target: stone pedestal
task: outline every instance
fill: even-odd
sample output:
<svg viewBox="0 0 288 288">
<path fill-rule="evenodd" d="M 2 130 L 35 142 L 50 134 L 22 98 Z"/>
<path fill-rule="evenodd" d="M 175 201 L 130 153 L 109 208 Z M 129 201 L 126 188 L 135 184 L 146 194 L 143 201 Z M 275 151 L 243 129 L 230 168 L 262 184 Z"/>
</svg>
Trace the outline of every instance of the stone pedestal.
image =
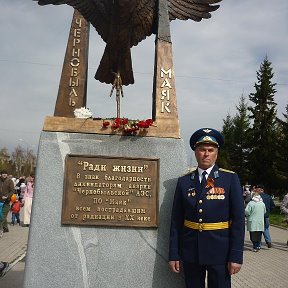
<svg viewBox="0 0 288 288">
<path fill-rule="evenodd" d="M 70 133 L 60 132 L 42 132 L 39 147 L 35 189 L 26 262 L 24 288 L 53 288 L 57 287 L 82 288 L 135 288 L 165 288 L 184 287 L 183 276 L 174 274 L 169 270 L 167 265 L 170 219 L 173 198 L 177 177 L 185 172 L 187 168 L 183 139 L 130 136 Z M 144 228 L 65 226 L 61 225 L 61 218 L 64 178 L 64 159 L 67 154 L 112 156 L 123 157 L 160 158 L 159 222 L 159 228 Z"/>
</svg>

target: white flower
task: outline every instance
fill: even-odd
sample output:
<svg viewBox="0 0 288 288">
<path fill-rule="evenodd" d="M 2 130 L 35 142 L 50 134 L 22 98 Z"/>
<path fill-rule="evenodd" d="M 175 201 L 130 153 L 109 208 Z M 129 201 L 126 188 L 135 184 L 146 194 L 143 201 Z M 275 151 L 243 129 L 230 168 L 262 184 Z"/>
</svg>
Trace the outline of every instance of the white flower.
<svg viewBox="0 0 288 288">
<path fill-rule="evenodd" d="M 74 110 L 74 114 L 76 118 L 88 118 L 92 117 L 92 112 L 88 109 L 90 108 L 80 107 L 82 108 L 78 108 Z"/>
</svg>

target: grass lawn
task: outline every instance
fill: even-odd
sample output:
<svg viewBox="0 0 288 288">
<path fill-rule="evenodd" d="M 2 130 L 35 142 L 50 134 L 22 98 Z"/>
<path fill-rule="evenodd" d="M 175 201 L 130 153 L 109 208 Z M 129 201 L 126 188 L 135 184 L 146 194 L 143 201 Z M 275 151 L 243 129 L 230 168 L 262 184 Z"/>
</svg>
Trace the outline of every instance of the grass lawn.
<svg viewBox="0 0 288 288">
<path fill-rule="evenodd" d="M 288 226 L 284 220 L 285 219 L 284 214 L 280 214 L 280 209 L 277 205 L 272 211 L 270 214 L 270 224 L 272 224 L 283 227 L 287 228 Z"/>
</svg>

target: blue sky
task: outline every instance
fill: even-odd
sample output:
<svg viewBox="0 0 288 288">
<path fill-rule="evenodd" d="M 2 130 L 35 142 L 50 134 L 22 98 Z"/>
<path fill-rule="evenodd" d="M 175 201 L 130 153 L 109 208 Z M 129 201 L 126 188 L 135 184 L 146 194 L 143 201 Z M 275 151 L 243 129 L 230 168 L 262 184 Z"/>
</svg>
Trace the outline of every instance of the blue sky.
<svg viewBox="0 0 288 288">
<path fill-rule="evenodd" d="M 256 73 L 266 54 L 272 63 L 277 92 L 275 96 L 279 116 L 283 113 L 288 102 L 288 24 L 288 0 L 223 0 L 219 9 L 213 13 L 212 18 L 199 22 L 174 20 L 171 24 L 171 32 L 173 48 L 177 98 L 181 132 L 182 137 L 187 145 L 187 152 L 190 153 L 188 146 L 189 136 L 197 129 L 205 126 L 221 129 L 225 118 L 228 113 L 233 115 L 242 93 L 248 99 L 248 94 L 255 91 Z M 12 0 L 14 1 L 1 1 L 0 18 L 0 93 L 1 97 L 0 116 L 0 148 L 5 147 L 11 150 L 18 145 L 36 149 L 45 117 L 53 115 L 61 72 L 73 11 L 71 7 L 64 5 L 39 7 L 35 1 Z M 151 36 L 132 49 L 132 58 L 136 84 L 124 88 L 124 97 L 121 108 L 123 116 L 133 119 L 138 118 L 150 118 L 152 111 L 151 95 L 152 91 L 154 56 L 154 36 Z M 90 39 L 88 92 L 88 106 L 92 111 L 94 117 L 113 117 L 116 113 L 115 99 L 109 97 L 111 86 L 94 81 L 94 75 L 104 50 L 105 44 L 91 26 Z"/>
</svg>

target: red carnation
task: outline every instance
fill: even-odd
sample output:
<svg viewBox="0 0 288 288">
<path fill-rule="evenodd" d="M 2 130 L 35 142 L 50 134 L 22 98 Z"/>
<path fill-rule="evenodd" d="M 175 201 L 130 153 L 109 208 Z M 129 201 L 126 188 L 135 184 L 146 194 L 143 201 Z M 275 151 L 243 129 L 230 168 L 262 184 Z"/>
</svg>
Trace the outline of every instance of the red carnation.
<svg viewBox="0 0 288 288">
<path fill-rule="evenodd" d="M 120 124 L 121 123 L 121 119 L 119 118 L 115 118 L 114 121 L 115 124 Z"/>
<path fill-rule="evenodd" d="M 141 128 L 146 128 L 144 127 L 146 123 L 142 120 L 138 122 L 138 127 Z"/>
<path fill-rule="evenodd" d="M 110 124 L 110 122 L 108 121 L 103 121 L 103 124 L 102 124 L 104 128 L 108 127 Z"/>
<path fill-rule="evenodd" d="M 123 118 L 121 121 L 122 126 L 123 125 L 128 124 L 128 119 L 127 118 Z"/>
<path fill-rule="evenodd" d="M 117 129 L 121 126 L 120 125 L 119 123 L 115 123 L 112 125 L 112 129 Z"/>
<path fill-rule="evenodd" d="M 146 125 L 147 123 L 150 127 L 153 123 L 153 119 L 148 119 L 144 122 L 146 122 Z"/>
</svg>

